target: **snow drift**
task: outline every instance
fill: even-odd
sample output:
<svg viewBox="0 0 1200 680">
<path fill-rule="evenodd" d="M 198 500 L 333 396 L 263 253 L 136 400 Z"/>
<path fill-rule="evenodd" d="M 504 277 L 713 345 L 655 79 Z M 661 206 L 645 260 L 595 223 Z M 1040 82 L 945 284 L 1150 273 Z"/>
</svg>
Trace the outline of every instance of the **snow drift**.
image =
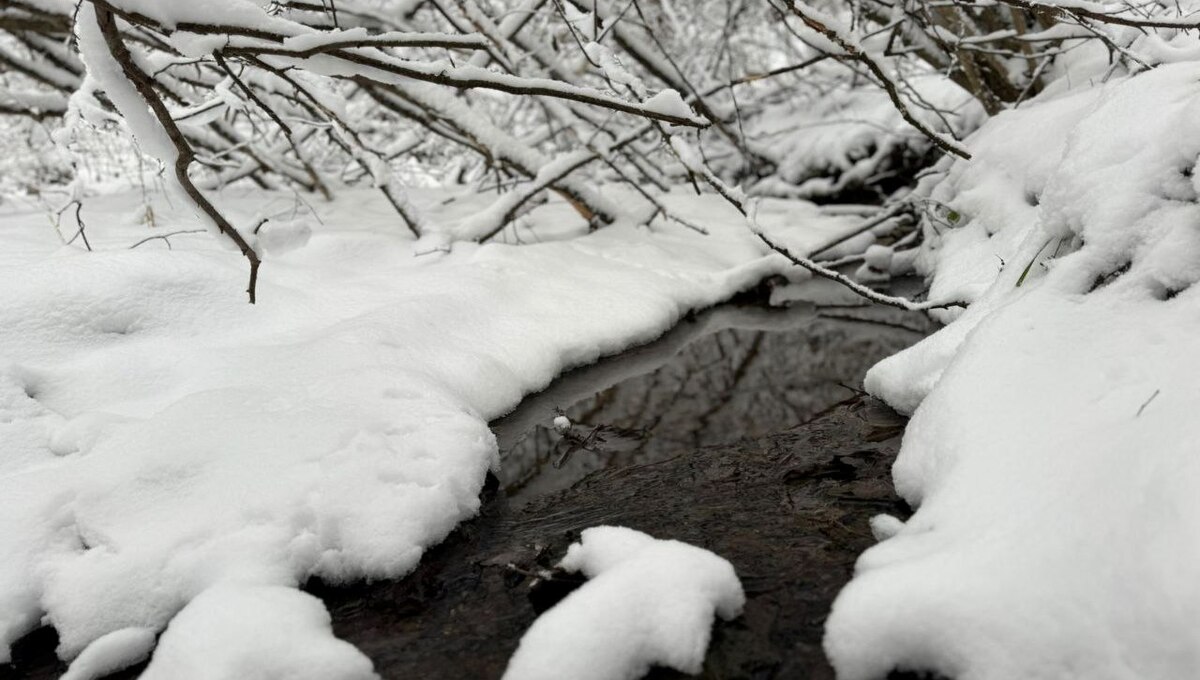
<svg viewBox="0 0 1200 680">
<path fill-rule="evenodd" d="M 1194 339 L 1199 332 L 1200 212 L 1196 167 L 1200 151 L 1200 64 L 1175 64 L 1078 92 L 1059 93 L 994 118 L 968 144 L 976 159 L 955 165 L 933 195 L 965 216 L 961 224 L 932 239 L 924 255 L 933 275 L 934 294 L 978 300 L 946 330 L 878 365 L 867 378 L 868 389 L 913 415 L 895 470 L 896 489 L 919 510 L 898 532 L 861 556 L 855 578 L 839 597 L 827 626 L 826 649 L 843 680 L 881 678 L 892 669 L 931 669 L 960 680 L 1023 678 L 1173 679 L 1192 677 L 1200 666 L 1200 590 L 1193 572 L 1200 555 L 1200 464 L 1194 447 L 1200 433 L 1191 412 L 1200 400 Z"/>
</svg>

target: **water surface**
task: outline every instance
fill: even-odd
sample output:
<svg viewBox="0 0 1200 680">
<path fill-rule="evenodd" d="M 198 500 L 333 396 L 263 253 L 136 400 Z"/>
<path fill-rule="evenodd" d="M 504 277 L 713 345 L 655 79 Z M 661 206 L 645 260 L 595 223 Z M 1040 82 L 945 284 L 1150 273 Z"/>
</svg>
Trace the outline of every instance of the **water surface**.
<svg viewBox="0 0 1200 680">
<path fill-rule="evenodd" d="M 565 488 L 598 469 L 658 462 L 703 447 L 756 438 L 806 422 L 821 411 L 858 393 L 867 370 L 876 362 L 914 343 L 933 329 L 933 324 L 919 314 L 859 303 L 822 305 L 798 300 L 785 308 L 743 304 L 726 304 L 688 318 L 654 342 L 564 374 L 545 391 L 527 398 L 515 411 L 491 424 L 500 444 L 502 459 L 501 483 L 514 503 Z M 566 432 L 555 431 L 552 420 L 561 413 L 573 423 Z"/>
</svg>

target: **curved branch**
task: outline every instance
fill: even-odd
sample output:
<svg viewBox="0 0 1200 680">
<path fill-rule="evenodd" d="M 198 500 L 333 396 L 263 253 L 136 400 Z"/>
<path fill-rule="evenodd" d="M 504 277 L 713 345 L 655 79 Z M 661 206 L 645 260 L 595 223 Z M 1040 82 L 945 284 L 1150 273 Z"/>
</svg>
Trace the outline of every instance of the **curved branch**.
<svg viewBox="0 0 1200 680">
<path fill-rule="evenodd" d="M 135 88 L 161 126 L 176 151 L 176 156 L 173 166 L 175 177 L 180 186 L 190 199 L 212 222 L 220 232 L 232 240 L 249 262 L 250 269 L 247 293 L 251 304 L 256 303 L 256 288 L 258 272 L 261 261 L 258 255 L 245 239 L 200 191 L 189 177 L 189 168 L 195 157 L 194 151 L 154 88 L 153 81 L 135 64 L 132 56 L 122 39 L 113 14 L 102 3 L 94 2 L 96 20 L 101 34 L 113 58 L 120 67 L 123 75 Z"/>
<path fill-rule="evenodd" d="M 914 116 L 902 99 L 894 83 L 887 75 L 880 64 L 856 45 L 817 17 L 814 12 L 801 8 L 798 2 L 788 2 L 788 8 L 810 28 L 839 47 L 844 52 L 846 57 L 860 62 L 877 78 L 897 110 L 905 120 L 924 135 L 940 149 L 969 161 L 971 155 L 966 149 L 933 130 Z"/>
<path fill-rule="evenodd" d="M 794 264 L 800 266 L 814 274 L 841 284 L 862 297 L 877 303 L 910 311 L 925 311 L 958 307 L 967 307 L 965 303 L 956 301 L 940 303 L 930 302 L 914 302 L 906 298 L 887 295 L 863 285 L 836 271 L 822 266 L 808 258 L 794 254 L 786 247 L 770 239 L 757 228 L 752 228 L 755 235 L 772 250 L 782 255 Z"/>
</svg>

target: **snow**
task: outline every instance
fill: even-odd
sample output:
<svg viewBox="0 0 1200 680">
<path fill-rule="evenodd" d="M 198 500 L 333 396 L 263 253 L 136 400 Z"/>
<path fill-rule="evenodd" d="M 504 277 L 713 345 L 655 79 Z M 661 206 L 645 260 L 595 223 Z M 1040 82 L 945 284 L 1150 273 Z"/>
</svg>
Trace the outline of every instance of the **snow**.
<svg viewBox="0 0 1200 680">
<path fill-rule="evenodd" d="M 752 126 L 760 145 L 769 147 L 779 166 L 776 175 L 758 183 L 751 193 L 812 198 L 834 196 L 858 185 L 869 185 L 903 149 L 925 150 L 932 143 L 902 118 L 883 90 L 858 88 L 840 82 L 828 90 L 799 91 L 792 97 L 764 104 L 762 113 L 753 119 Z M 916 74 L 908 81 L 921 98 L 948 112 L 943 118 L 932 117 L 920 110 L 913 111 L 925 124 L 940 132 L 948 121 L 954 128 L 946 131 L 959 134 L 973 130 L 983 119 L 982 108 L 962 89 L 940 76 Z M 843 65 L 814 66 L 816 71 L 834 78 Z"/>
<path fill-rule="evenodd" d="M 374 38 L 366 29 L 360 27 L 350 29 L 316 32 L 289 37 L 283 40 L 283 47 L 298 52 L 314 50 L 323 46 L 352 42 L 365 43 Z M 383 34 L 378 37 L 383 38 Z"/>
<path fill-rule="evenodd" d="M 256 235 L 256 245 L 258 250 L 270 257 L 280 255 L 304 247 L 312 236 L 313 228 L 310 220 L 305 218 L 290 220 L 269 220 L 262 224 Z"/>
<path fill-rule="evenodd" d="M 716 615 L 726 620 L 739 617 L 746 598 L 732 564 L 707 550 L 674 540 L 659 540 L 641 532 L 622 527 L 602 526 L 583 530 L 580 542 L 571 545 L 560 566 L 570 572 L 582 572 L 590 580 L 537 619 L 523 637 L 503 676 L 504 680 L 534 680 L 558 678 L 581 680 L 629 680 L 643 676 L 653 665 L 664 666 L 692 675 L 700 673 Z"/>
<path fill-rule="evenodd" d="M 541 152 L 501 128 L 457 97 L 447 93 L 441 89 L 426 83 L 406 83 L 405 94 L 422 106 L 454 119 L 463 132 L 473 138 L 487 141 L 488 147 L 497 159 L 511 164 L 520 169 L 521 173 L 535 178 L 542 167 L 550 162 Z M 598 194 L 593 183 L 571 175 L 560 179 L 557 186 L 585 199 L 588 205 L 616 217 L 622 213 L 618 205 Z"/>
<path fill-rule="evenodd" d="M 565 434 L 571 429 L 573 425 L 570 419 L 564 415 L 557 415 L 553 420 L 553 429 L 560 434 Z"/>
<path fill-rule="evenodd" d="M 665 90 L 646 100 L 648 91 L 643 81 L 626 67 L 617 55 L 609 48 L 601 43 L 590 42 L 584 45 L 584 50 L 590 61 L 598 65 L 605 78 L 612 84 L 628 87 L 633 94 L 644 100 L 643 104 L 665 114 L 683 117 L 691 116 L 693 112 L 684 103 L 678 93 L 673 90 Z M 671 94 L 677 99 L 677 104 L 672 99 Z M 664 108 L 657 108 L 660 102 Z"/>
<path fill-rule="evenodd" d="M 124 11 L 147 17 L 169 27 L 191 24 L 209 25 L 217 20 L 223 26 L 248 28 L 252 30 L 281 32 L 288 35 L 312 30 L 290 21 L 274 16 L 253 0 L 206 0 L 202 3 L 191 0 L 120 0 L 118 8 Z"/>
<path fill-rule="evenodd" d="M 98 25 L 95 7 L 88 3 L 79 7 L 75 28 L 78 39 L 80 55 L 87 67 L 88 76 L 99 84 L 118 110 L 141 146 L 151 155 L 170 165 L 176 157 L 176 149 L 133 84 L 125 78 L 122 69 L 110 52 Z M 72 94 L 72 101 L 84 96 L 90 96 L 90 92 L 82 89 Z"/>
<path fill-rule="evenodd" d="M 689 118 L 695 115 L 676 90 L 667 89 L 659 92 L 642 103 L 646 108 L 668 116 L 673 116 L 677 118 Z"/>
<path fill-rule="evenodd" d="M 61 680 L 93 680 L 104 677 L 143 661 L 150 656 L 156 641 L 155 631 L 147 628 L 133 627 L 114 631 L 103 636 L 94 641 L 73 661 Z"/>
<path fill-rule="evenodd" d="M 164 633 L 149 666 L 140 677 L 144 680 L 270 680 L 281 678 L 300 680 L 378 680 L 370 660 L 351 645 L 332 637 L 329 615 L 318 598 L 286 587 L 222 585 L 206 590 L 175 618 Z"/>
<path fill-rule="evenodd" d="M 992 119 L 968 143 L 976 160 L 955 164 L 933 195 L 964 216 L 958 225 L 941 225 L 921 256 L 937 295 L 958 295 L 976 302 L 946 329 L 871 370 L 866 388 L 903 410 L 914 411 L 894 472 L 897 491 L 918 510 L 907 522 L 879 519 L 872 526 L 883 541 L 860 557 L 854 578 L 837 599 L 827 625 L 826 650 L 843 680 L 879 678 L 895 668 L 933 671 L 962 680 L 1033 678 L 1122 680 L 1191 678 L 1200 666 L 1200 590 L 1193 572 L 1200 555 L 1200 467 L 1193 444 L 1200 435 L 1192 410 L 1200 395 L 1193 339 L 1200 333 L 1195 282 L 1200 279 L 1200 220 L 1195 173 L 1200 144 L 1200 64 L 1172 64 L 1090 89 L 1054 93 Z"/>
<path fill-rule="evenodd" d="M 311 214 L 288 193 L 230 190 L 212 198 L 246 231 L 264 215 L 277 215 L 263 226 L 267 257 L 260 276 L 258 306 L 245 304 L 245 263 L 203 232 L 186 207 L 152 194 L 155 228 L 129 213 L 137 194 L 87 198 L 83 212 L 94 253 L 63 244 L 36 204 L 13 201 L 0 208 L 0 437 L 5 455 L 0 458 L 0 555 L 0 660 L 15 640 L 44 621 L 58 630 L 61 658 L 72 660 L 114 630 L 209 626 L 217 609 L 298 608 L 262 588 L 294 588 L 313 576 L 335 581 L 403 576 L 458 523 L 476 513 L 486 473 L 498 464 L 495 439 L 486 425 L 566 369 L 656 337 L 690 310 L 708 306 L 786 266 L 778 256 L 768 256 L 720 197 L 665 196 L 677 211 L 710 227 L 709 237 L 673 225 L 616 225 L 585 235 L 586 227 L 559 198 L 529 214 L 523 229 L 502 234 L 502 240 L 547 240 L 523 245 L 458 243 L 440 255 L 415 256 L 417 246 L 379 192 L 346 190 Z M 764 220 L 808 230 L 809 247 L 824 242 L 857 220 L 824 216 L 809 203 L 773 201 Z M 433 221 L 486 204 L 486 197 L 428 189 L 418 197 Z M 167 632 L 154 660 L 183 657 L 204 635 Z M 200 598 L 220 587 L 219 606 Z M 240 656 L 254 639 L 228 650 Z M 216 644 L 204 653 L 221 664 Z M 276 226 L 283 248 L 270 246 Z"/>
<path fill-rule="evenodd" d="M 361 61 L 352 62 L 321 54 L 303 59 L 309 71 L 323 75 L 352 77 L 360 74 L 379 81 L 401 85 L 407 90 L 411 79 L 466 88 L 479 88 L 519 94 L 529 94 L 587 102 L 678 125 L 701 128 L 708 125 L 707 121 L 688 110 L 685 116 L 659 110 L 664 107 L 663 100 L 657 101 L 654 108 L 592 88 L 573 85 L 547 78 L 528 78 L 470 65 L 454 66 L 445 61 L 431 62 L 410 61 L 391 57 L 381 52 Z M 294 60 L 285 55 L 277 59 L 282 66 Z"/>
</svg>

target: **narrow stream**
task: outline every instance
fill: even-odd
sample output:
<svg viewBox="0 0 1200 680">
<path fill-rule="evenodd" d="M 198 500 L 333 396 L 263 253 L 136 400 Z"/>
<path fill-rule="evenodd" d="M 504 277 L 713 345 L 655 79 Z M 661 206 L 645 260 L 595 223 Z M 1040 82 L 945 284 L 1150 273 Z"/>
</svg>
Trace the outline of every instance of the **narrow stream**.
<svg viewBox="0 0 1200 680">
<path fill-rule="evenodd" d="M 783 308 L 728 303 L 683 321 L 656 341 L 559 376 L 546 391 L 527 397 L 514 412 L 491 423 L 502 448 L 501 484 L 486 489 L 480 514 L 427 553 L 415 571 L 400 580 L 349 584 L 305 584 L 329 609 L 335 634 L 363 651 L 383 678 L 500 678 L 520 638 L 538 615 L 579 585 L 580 578 L 553 570 L 570 544 L 585 527 L 615 524 L 711 549 L 735 565 L 748 599 L 742 618 L 715 626 L 701 678 L 784 678 L 834 679 L 821 645 L 824 618 L 861 552 L 874 543 L 868 521 L 879 512 L 905 517 L 908 509 L 893 492 L 890 476 L 905 420 L 858 390 L 866 370 L 878 360 L 922 339 L 933 327 L 923 316 L 825 295 Z M 648 676 L 660 680 L 684 676 L 657 668 Z M 571 420 L 570 428 L 553 426 L 560 414 Z"/>
<path fill-rule="evenodd" d="M 884 307 L 854 303 L 820 305 L 800 300 L 784 308 L 756 304 L 725 304 L 684 320 L 658 340 L 564 374 L 546 390 L 526 398 L 514 412 L 491 423 L 500 445 L 502 460 L 501 482 L 512 504 L 521 505 L 532 498 L 565 489 L 595 470 L 657 462 L 703 447 L 756 438 L 803 423 L 830 406 L 855 395 L 869 366 L 930 333 L 934 325 L 922 316 Z M 559 414 L 569 418 L 570 428 L 559 432 L 552 423 Z"/>
</svg>

